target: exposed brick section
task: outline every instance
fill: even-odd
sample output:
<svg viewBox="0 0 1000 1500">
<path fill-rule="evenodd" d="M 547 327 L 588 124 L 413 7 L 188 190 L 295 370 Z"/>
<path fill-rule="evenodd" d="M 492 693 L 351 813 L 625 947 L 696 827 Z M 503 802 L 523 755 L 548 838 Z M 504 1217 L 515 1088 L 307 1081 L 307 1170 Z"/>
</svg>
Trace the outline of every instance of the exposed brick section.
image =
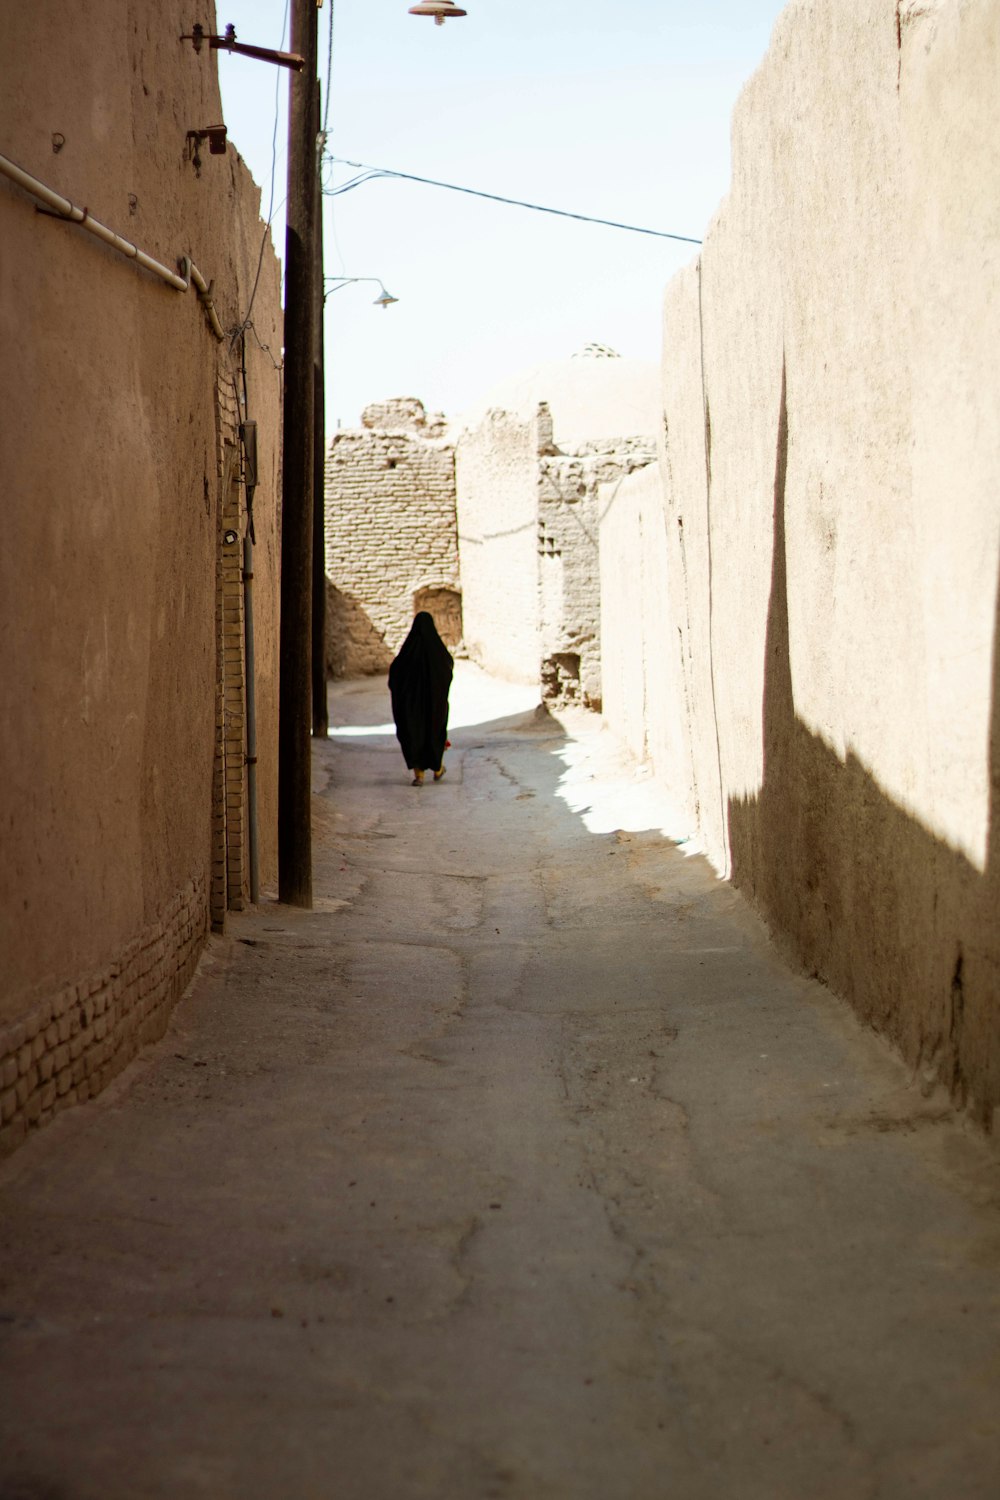
<svg viewBox="0 0 1000 1500">
<path fill-rule="evenodd" d="M 211 911 L 212 928 L 222 932 L 227 910 L 243 910 L 248 893 L 248 868 L 246 859 L 245 664 L 244 609 L 242 571 L 242 488 L 239 467 L 238 431 L 240 415 L 231 373 L 221 361 L 217 381 L 216 400 L 218 476 L 216 587 L 216 726 L 213 768 Z M 224 539 L 227 531 L 235 532 L 238 540 L 227 543 Z"/>
<path fill-rule="evenodd" d="M 220 623 L 219 658 L 222 676 L 222 740 L 226 843 L 226 897 L 229 910 L 243 910 L 246 869 L 245 852 L 245 651 L 242 553 L 241 487 L 234 463 L 230 467 L 228 483 L 223 479 L 219 572 L 221 618 Z M 236 531 L 237 541 L 228 543 L 224 539 L 227 530 Z"/>
<path fill-rule="evenodd" d="M 206 934 L 208 913 L 204 881 L 192 880 L 167 906 L 159 920 L 145 928 L 109 966 L 64 988 L 14 1024 L 0 1030 L 0 1158 L 18 1147 L 30 1129 L 44 1126 L 61 1110 L 96 1096 L 144 1045 L 163 1035 L 172 1007 L 191 980 Z"/>
<path fill-rule="evenodd" d="M 429 439 L 447 439 L 447 423 L 443 413 L 427 413 L 420 399 L 409 397 L 401 397 L 370 404 L 362 413 L 361 423 L 364 429 L 397 431 L 404 430 L 416 432 Z"/>
<path fill-rule="evenodd" d="M 577 701 L 598 711 L 601 706 L 599 530 L 600 514 L 598 488 L 655 461 L 653 443 L 643 438 L 617 438 L 576 445 L 571 454 L 540 451 L 538 462 L 538 575 L 542 698 L 558 702 Z"/>
<path fill-rule="evenodd" d="M 216 683 L 216 710 L 212 789 L 212 856 L 210 886 L 210 914 L 213 931 L 224 931 L 227 900 L 226 813 L 224 723 L 224 685 L 220 662 Z M 217 604 L 217 634 L 221 638 L 221 589 Z"/>
<path fill-rule="evenodd" d="M 457 484 L 466 639 L 471 657 L 489 670 L 527 682 L 540 681 L 543 697 L 557 702 L 576 701 L 599 710 L 601 703 L 599 523 L 598 488 L 654 461 L 656 445 L 648 438 L 629 436 L 576 442 L 562 450 L 556 443 L 550 406 L 542 400 L 531 419 L 500 408 L 489 408 L 476 426 L 462 433 L 457 450 Z"/>
<path fill-rule="evenodd" d="M 461 643 L 460 593 L 455 502 L 454 448 L 446 438 L 443 417 L 426 417 L 422 404 L 411 397 L 366 408 L 362 428 L 338 432 L 330 443 L 326 468 L 326 569 L 329 582 L 328 665 L 333 677 L 385 672 L 409 629 L 415 609 L 429 608 L 444 639 L 453 650 Z"/>
</svg>

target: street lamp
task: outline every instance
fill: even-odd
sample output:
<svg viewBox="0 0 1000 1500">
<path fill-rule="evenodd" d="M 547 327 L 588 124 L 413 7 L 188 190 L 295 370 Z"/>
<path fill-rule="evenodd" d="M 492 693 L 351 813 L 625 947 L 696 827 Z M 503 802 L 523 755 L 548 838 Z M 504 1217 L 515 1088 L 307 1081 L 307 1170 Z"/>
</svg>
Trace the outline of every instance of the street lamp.
<svg viewBox="0 0 1000 1500">
<path fill-rule="evenodd" d="M 388 293 L 380 279 L 372 277 L 324 277 L 324 283 L 334 283 L 324 287 L 324 302 L 329 295 L 347 285 L 362 282 L 373 282 L 381 288 L 380 294 L 374 301 L 372 305 L 379 306 L 384 310 L 390 305 L 397 303 L 399 299 Z"/>
<path fill-rule="evenodd" d="M 317 10 L 323 0 L 289 0 L 292 52 L 267 58 L 292 68 L 289 96 L 285 279 L 285 353 L 284 368 L 279 675 L 278 816 L 278 901 L 308 908 L 312 905 L 310 717 L 315 734 L 326 734 L 325 645 L 325 574 L 323 569 L 322 320 L 319 312 L 326 295 L 322 270 L 321 187 L 317 164 L 317 145 L 320 134 Z M 433 16 L 436 24 L 467 14 L 450 0 L 424 0 L 411 8 L 412 14 Z M 248 51 L 236 42 L 233 28 L 220 38 L 207 39 L 202 28 L 201 41 L 233 51 Z M 381 293 L 375 304 L 385 308 L 395 301 L 380 283 Z M 340 285 L 376 278 L 333 278 Z"/>
<path fill-rule="evenodd" d="M 408 14 L 423 16 L 433 16 L 435 25 L 441 26 L 447 19 L 463 17 L 467 15 L 466 11 L 460 8 L 450 0 L 421 0 L 421 2 L 409 8 Z"/>
</svg>

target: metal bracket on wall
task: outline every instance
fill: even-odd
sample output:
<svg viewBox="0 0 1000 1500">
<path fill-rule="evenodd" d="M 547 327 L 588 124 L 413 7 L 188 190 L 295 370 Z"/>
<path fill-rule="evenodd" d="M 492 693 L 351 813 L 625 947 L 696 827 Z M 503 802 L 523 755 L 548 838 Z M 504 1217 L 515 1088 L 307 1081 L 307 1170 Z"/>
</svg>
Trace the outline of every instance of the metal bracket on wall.
<svg viewBox="0 0 1000 1500">
<path fill-rule="evenodd" d="M 189 156 L 199 177 L 202 163 L 200 152 L 201 143 L 207 138 L 210 154 L 225 155 L 227 146 L 227 128 L 225 124 L 206 126 L 199 130 L 188 130 L 186 137 Z"/>
<path fill-rule="evenodd" d="M 235 26 L 228 24 L 223 35 L 207 33 L 201 23 L 194 23 L 191 33 L 181 35 L 180 40 L 191 40 L 196 53 L 200 53 L 206 41 L 210 49 L 227 51 L 288 68 L 300 72 L 304 66 L 304 59 L 300 54 L 288 53 L 237 42 Z"/>
</svg>

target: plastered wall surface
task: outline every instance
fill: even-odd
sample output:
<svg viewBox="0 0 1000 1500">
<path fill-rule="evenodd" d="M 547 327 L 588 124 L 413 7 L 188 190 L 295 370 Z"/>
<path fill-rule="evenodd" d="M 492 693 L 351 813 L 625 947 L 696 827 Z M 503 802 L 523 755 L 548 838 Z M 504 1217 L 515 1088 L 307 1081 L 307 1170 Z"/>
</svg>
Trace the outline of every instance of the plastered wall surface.
<svg viewBox="0 0 1000 1500">
<path fill-rule="evenodd" d="M 649 463 L 654 456 L 657 400 L 656 368 L 602 351 L 538 367 L 503 383 L 465 416 L 456 451 L 456 480 L 466 637 L 471 656 L 488 669 L 524 682 L 541 681 L 543 697 L 572 699 L 599 708 L 601 691 L 599 603 L 599 486 Z"/>
<path fill-rule="evenodd" d="M 550 662 L 568 655 L 579 659 L 579 686 L 574 692 L 571 684 L 553 684 L 552 696 L 564 696 L 567 690 L 584 705 L 600 710 L 602 687 L 601 655 L 600 512 L 600 490 L 626 474 L 642 471 L 653 459 L 653 441 L 649 438 L 618 438 L 579 444 L 571 453 L 542 454 L 539 460 L 538 491 L 540 630 L 543 695 L 549 695 Z"/>
<path fill-rule="evenodd" d="M 548 406 L 555 441 L 562 451 L 572 452 L 582 445 L 601 443 L 631 435 L 649 435 L 658 432 L 659 394 L 654 366 L 644 361 L 620 357 L 611 350 L 589 345 L 570 358 L 546 361 L 500 381 L 462 414 L 459 425 L 463 430 L 475 430 L 491 408 L 510 412 L 531 421 L 541 401 Z"/>
<path fill-rule="evenodd" d="M 538 681 L 540 660 L 537 558 L 538 505 L 537 500 L 538 433 L 534 425 L 500 409 L 490 409 L 476 429 L 461 433 L 456 448 L 456 486 L 459 550 L 461 559 L 465 640 L 471 658 L 486 670 L 508 679 L 530 683 Z"/>
<path fill-rule="evenodd" d="M 996 350 L 1000 345 L 1000 180 L 996 104 L 1000 91 L 1000 10 L 988 0 L 894 5 L 890 0 L 800 0 L 782 14 L 766 59 L 745 90 L 733 119 L 733 187 L 709 229 L 700 259 L 672 282 L 665 298 L 663 479 L 667 544 L 667 632 L 688 753 L 671 753 L 669 776 L 717 864 L 755 899 L 790 950 L 892 1039 L 931 1085 L 941 1081 L 987 1126 L 1000 1096 L 1000 953 L 998 947 L 997 573 L 1000 556 L 1000 418 Z M 632 708 L 624 716 L 631 744 L 639 741 Z M 640 686 L 633 670 L 626 692 L 633 705 Z"/>
<path fill-rule="evenodd" d="M 678 667 L 676 627 L 671 617 L 668 572 L 668 543 L 662 477 L 655 463 L 600 488 L 600 648 L 604 720 L 637 760 L 648 762 L 662 779 L 674 781 L 689 752 L 683 717 L 683 679 Z"/>
<path fill-rule="evenodd" d="M 96 1091 L 164 1016 L 189 974 L 207 928 L 217 707 L 217 554 L 226 418 L 217 398 L 238 373 L 193 292 L 179 293 L 70 223 L 42 216 L 27 193 L 0 178 L 0 341 L 4 362 L 0 462 L 4 474 L 6 541 L 0 552 L 0 637 L 5 665 L 5 711 L 0 724 L 0 821 L 5 849 L 0 878 L 0 1078 L 18 1070 L 0 1093 L 1 1149 L 61 1104 Z M 114 0 L 100 12 L 41 1 L 4 17 L 4 87 L 0 100 L 0 151 L 171 268 L 187 253 L 212 282 L 220 320 L 230 332 L 245 318 L 261 245 L 258 192 L 235 151 L 204 157 L 199 177 L 187 151 L 186 131 L 222 117 L 213 59 L 179 42 L 192 17 L 181 5 Z M 275 847 L 276 639 L 280 312 L 277 264 L 265 253 L 247 340 L 247 389 L 259 432 L 256 576 L 262 875 L 273 875 Z M 65 1046 L 53 1074 L 44 1056 Z M 199 19 L 214 28 L 213 5 Z"/>
<path fill-rule="evenodd" d="M 386 671 L 409 629 L 415 609 L 428 605 L 451 649 L 457 647 L 461 638 L 454 453 L 443 418 L 426 414 L 420 400 L 401 398 L 368 407 L 359 428 L 336 433 L 329 444 L 326 466 L 326 568 L 328 580 L 328 659 L 332 676 L 341 677 Z"/>
</svg>

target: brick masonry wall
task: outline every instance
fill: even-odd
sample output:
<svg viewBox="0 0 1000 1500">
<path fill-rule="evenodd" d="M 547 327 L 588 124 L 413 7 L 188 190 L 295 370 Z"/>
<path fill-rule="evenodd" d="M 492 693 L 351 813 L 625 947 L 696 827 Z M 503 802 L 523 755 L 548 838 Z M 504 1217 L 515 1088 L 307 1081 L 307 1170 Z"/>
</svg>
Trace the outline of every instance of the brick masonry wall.
<svg viewBox="0 0 1000 1500">
<path fill-rule="evenodd" d="M 599 522 L 598 488 L 655 461 L 655 446 L 650 438 L 612 437 L 574 443 L 564 451 L 554 441 L 552 414 L 546 402 L 539 402 L 533 419 L 494 407 L 460 437 L 456 457 L 458 502 L 466 639 L 470 655 L 487 670 L 528 682 L 539 682 L 544 699 L 577 702 L 599 710 L 601 703 Z"/>
<path fill-rule="evenodd" d="M 408 399 L 367 408 L 361 428 L 336 433 L 329 446 L 326 468 L 326 568 L 328 580 L 328 666 L 335 678 L 386 671 L 408 630 L 425 591 L 446 591 L 440 602 L 453 601 L 460 591 L 456 517 L 454 448 L 444 435 L 443 420 L 426 417 L 420 402 Z M 431 610 L 444 635 L 447 622 L 432 596 Z M 453 650 L 457 644 L 453 626 L 449 643 Z"/>
<path fill-rule="evenodd" d="M 142 1046 L 161 1037 L 173 1006 L 191 980 L 206 935 L 208 920 L 207 895 L 203 880 L 193 880 L 172 899 L 155 922 L 144 928 L 112 963 L 45 998 L 16 1022 L 0 1029 L 0 1158 L 20 1146 L 29 1130 L 43 1126 L 59 1111 L 95 1096 L 135 1055 Z"/>
<path fill-rule="evenodd" d="M 646 439 L 624 438 L 580 445 L 571 453 L 542 454 L 539 458 L 538 497 L 539 613 L 543 697 L 574 700 L 599 710 L 601 706 L 600 564 L 599 557 L 599 485 L 610 483 L 655 461 L 655 451 Z"/>
<path fill-rule="evenodd" d="M 216 840 L 240 821 L 226 818 L 226 743 L 233 744 L 230 785 L 242 782 L 242 707 L 224 701 L 217 646 L 226 629 L 238 673 L 241 596 L 217 572 L 225 454 L 241 414 L 257 422 L 257 709 L 262 879 L 267 882 L 276 862 L 278 463 L 281 417 L 281 270 L 263 237 L 259 193 L 232 142 L 223 155 L 205 156 L 199 177 L 182 145 L 185 126 L 221 117 L 216 63 L 179 46 L 176 8 L 113 0 L 101 10 L 111 31 L 136 43 L 130 66 L 94 32 L 92 9 L 38 0 L 3 20 L 5 80 L 0 102 L 5 151 L 69 199 L 82 204 L 169 265 L 188 252 L 210 281 L 224 339 L 215 338 L 199 297 L 169 290 L 134 263 L 37 215 L 32 197 L 5 180 L 0 186 L 0 231 L 11 338 L 23 353 L 16 382 L 8 382 L 0 434 L 9 540 L 0 554 L 0 637 L 5 640 L 5 715 L 0 726 L 0 826 L 5 830 L 0 880 L 0 1117 L 5 1143 L 79 1097 L 90 1096 L 163 1019 L 190 972 L 195 946 L 204 938 Z M 104 1005 L 60 1039 L 62 1013 L 45 1015 L 53 995 Z M 222 861 L 219 910 L 240 886 L 238 865 Z M 40 122 L 56 118 L 69 148 L 55 155 Z M 158 91 L 138 88 L 139 71 L 155 66 Z"/>
<path fill-rule="evenodd" d="M 246 804 L 245 717 L 245 641 L 242 554 L 243 517 L 241 513 L 242 493 L 234 448 L 230 447 L 223 465 L 218 563 L 220 634 L 217 648 L 221 682 L 222 740 L 225 847 L 226 900 L 229 910 L 244 910 L 247 879 L 244 855 Z M 236 541 L 226 543 L 226 531 L 236 531 Z M 221 851 L 215 848 L 213 864 Z"/>
</svg>

